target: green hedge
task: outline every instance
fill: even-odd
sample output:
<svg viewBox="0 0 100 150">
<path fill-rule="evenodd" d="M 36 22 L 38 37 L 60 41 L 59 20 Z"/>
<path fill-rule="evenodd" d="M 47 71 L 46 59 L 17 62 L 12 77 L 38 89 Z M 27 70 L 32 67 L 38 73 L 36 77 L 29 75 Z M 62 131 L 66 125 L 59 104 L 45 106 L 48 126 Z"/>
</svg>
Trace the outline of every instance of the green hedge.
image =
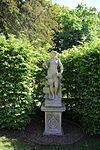
<svg viewBox="0 0 100 150">
<path fill-rule="evenodd" d="M 34 107 L 37 106 L 35 107 L 41 106 L 41 104 L 44 100 L 43 88 L 45 84 L 46 79 L 45 78 L 47 73 L 47 69 L 45 69 L 44 65 L 43 67 L 43 62 L 49 58 L 50 57 L 48 51 L 48 45 L 45 45 L 44 48 L 39 48 L 37 52 L 37 50 L 33 51 L 33 62 L 34 66 L 32 74 L 34 78 L 33 85 L 33 93 Z"/>
<path fill-rule="evenodd" d="M 84 127 L 86 127 L 87 132 L 91 133 L 92 134 L 99 133 L 100 119 L 100 107 L 99 109 L 100 103 L 100 43 L 94 42 L 89 44 L 84 44 L 83 46 L 75 47 L 68 51 L 64 51 L 61 56 L 60 56 L 64 65 L 63 84 L 63 85 L 65 89 L 63 92 L 63 95 L 68 98 L 71 98 L 76 99 L 76 103 L 74 99 L 73 108 L 71 105 L 71 109 L 73 109 L 74 113 L 73 112 L 74 117 L 77 117 Z"/>
<path fill-rule="evenodd" d="M 32 59 L 32 49 L 30 45 L 27 40 L 23 39 L 17 39 L 12 35 L 11 34 L 7 40 L 2 34 L 0 37 L 0 126 L 3 127 L 11 128 L 15 128 L 19 129 L 25 127 L 25 126 L 30 120 L 29 114 L 31 113 L 32 105 Z"/>
<path fill-rule="evenodd" d="M 30 120 L 30 114 L 33 114 L 35 110 L 35 107 L 40 106 L 42 101 L 44 100 L 43 96 L 43 87 L 45 82 L 45 78 L 47 71 L 43 66 L 43 60 L 49 59 L 49 55 L 47 51 L 48 45 L 43 48 L 36 50 L 29 44 L 27 40 L 23 39 L 15 39 L 12 35 L 6 40 L 4 36 L 0 36 L 0 126 L 10 128 L 21 128 L 25 126 Z M 95 42 L 88 44 L 81 45 L 83 46 L 74 47 L 68 51 L 66 50 L 61 54 L 59 56 L 64 66 L 64 71 L 62 80 L 63 96 L 65 98 L 69 98 L 73 100 L 68 102 L 65 100 L 67 106 L 67 111 L 71 112 L 74 118 L 76 118 L 86 129 L 88 133 L 94 134 L 99 133 L 100 117 L 99 119 L 100 113 L 100 108 L 99 110 L 100 102 L 100 98 L 99 94 L 100 84 L 100 43 Z"/>
</svg>

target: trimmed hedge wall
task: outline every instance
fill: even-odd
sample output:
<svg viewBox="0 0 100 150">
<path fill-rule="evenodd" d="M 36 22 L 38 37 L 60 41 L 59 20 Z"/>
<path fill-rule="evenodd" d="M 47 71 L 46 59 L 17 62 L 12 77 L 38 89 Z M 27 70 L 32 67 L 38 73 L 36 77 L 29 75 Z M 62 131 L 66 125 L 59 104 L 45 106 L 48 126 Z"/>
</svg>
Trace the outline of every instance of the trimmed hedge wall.
<svg viewBox="0 0 100 150">
<path fill-rule="evenodd" d="M 76 100 L 76 103 L 74 99 L 74 104 L 71 108 L 74 113 L 74 117 L 80 121 L 89 133 L 94 134 L 99 133 L 100 123 L 100 43 L 96 42 L 95 42 L 88 44 L 84 44 L 83 46 L 75 47 L 67 52 L 65 50 L 61 56 L 60 56 L 64 65 L 63 85 L 65 89 L 65 91 L 63 91 L 63 94 L 68 98 L 72 98 L 76 99 Z M 79 98 L 79 101 L 77 101 L 78 100 Z"/>
<path fill-rule="evenodd" d="M 49 59 L 49 55 L 47 51 L 48 47 L 49 46 L 36 50 L 30 45 L 26 39 L 15 39 L 12 35 L 6 40 L 4 36 L 0 36 L 0 126 L 3 127 L 20 129 L 24 127 L 30 120 L 30 114 L 34 114 L 35 110 L 34 108 L 40 106 L 41 102 L 44 100 L 43 95 L 43 87 L 45 82 L 45 78 L 47 71 L 43 66 L 43 60 Z M 99 92 L 100 86 L 100 42 L 92 42 L 94 43 L 85 44 L 81 46 L 75 47 L 71 49 L 63 51 L 59 56 L 64 66 L 64 70 L 62 82 L 63 92 L 63 96 L 65 100 L 67 106 L 67 111 L 71 112 L 74 118 L 82 124 L 90 134 L 94 134 L 99 133 L 100 119 L 100 108 L 99 110 L 100 102 L 100 96 Z M 74 99 L 68 103 L 67 98 Z"/>
<path fill-rule="evenodd" d="M 34 78 L 33 85 L 33 92 L 34 106 L 37 106 L 39 101 L 40 105 L 42 104 L 40 103 L 44 101 L 44 99 L 43 88 L 45 84 L 46 79 L 45 79 L 47 72 L 47 70 L 44 66 L 43 68 L 43 64 L 44 60 L 46 60 L 50 57 L 48 51 L 47 53 L 48 47 L 48 45 L 46 48 L 46 46 L 43 48 L 38 49 L 38 51 L 36 50 L 33 51 L 33 62 L 34 66 L 32 74 Z"/>
<path fill-rule="evenodd" d="M 27 40 L 23 39 L 15 39 L 13 35 L 10 35 L 8 39 L 1 35 L 0 38 L 0 126 L 3 127 L 21 129 L 19 128 L 24 128 L 27 123 L 29 123 L 30 119 L 29 114 L 31 114 L 32 104 L 32 72 L 31 74 L 32 68 L 32 54 L 31 47 Z"/>
</svg>

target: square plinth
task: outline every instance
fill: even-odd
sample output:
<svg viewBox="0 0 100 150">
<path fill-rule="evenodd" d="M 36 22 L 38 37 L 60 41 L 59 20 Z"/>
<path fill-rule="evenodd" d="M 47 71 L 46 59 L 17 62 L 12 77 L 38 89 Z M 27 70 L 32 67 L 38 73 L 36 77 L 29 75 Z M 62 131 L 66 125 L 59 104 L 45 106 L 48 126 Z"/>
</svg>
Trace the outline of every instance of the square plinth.
<svg viewBox="0 0 100 150">
<path fill-rule="evenodd" d="M 64 109 L 66 109 L 64 104 L 63 103 L 62 107 L 47 107 L 43 105 L 41 108 L 41 110 L 45 112 L 45 126 L 44 135 L 59 135 L 59 136 L 63 135 L 63 132 L 61 124 L 62 124 L 61 121 L 62 123 L 61 119 L 62 121 L 62 112 L 66 110 Z"/>
</svg>

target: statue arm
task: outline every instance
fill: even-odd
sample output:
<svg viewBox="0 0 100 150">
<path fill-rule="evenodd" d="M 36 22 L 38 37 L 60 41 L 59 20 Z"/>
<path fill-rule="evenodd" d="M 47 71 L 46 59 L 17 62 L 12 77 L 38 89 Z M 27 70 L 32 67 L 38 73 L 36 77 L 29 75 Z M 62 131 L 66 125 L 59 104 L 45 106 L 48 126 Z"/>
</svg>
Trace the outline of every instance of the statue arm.
<svg viewBox="0 0 100 150">
<path fill-rule="evenodd" d="M 60 60 L 59 58 L 59 60 L 60 72 L 62 74 L 64 69 L 62 64 Z"/>
<path fill-rule="evenodd" d="M 44 61 L 43 65 L 47 68 L 48 68 L 49 60 L 45 61 Z"/>
</svg>

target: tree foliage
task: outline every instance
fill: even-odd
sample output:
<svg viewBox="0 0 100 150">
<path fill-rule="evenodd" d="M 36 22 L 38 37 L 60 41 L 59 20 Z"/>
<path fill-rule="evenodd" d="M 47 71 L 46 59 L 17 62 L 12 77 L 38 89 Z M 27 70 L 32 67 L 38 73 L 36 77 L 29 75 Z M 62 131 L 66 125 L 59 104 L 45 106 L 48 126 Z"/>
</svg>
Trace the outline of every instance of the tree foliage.
<svg viewBox="0 0 100 150">
<path fill-rule="evenodd" d="M 42 0 L 24 0 L 26 1 L 18 0 L 3 0 L 1 1 L 0 2 L 0 32 L 2 32 L 7 36 L 8 33 L 14 34 L 18 37 L 22 32 L 26 37 L 28 37 L 31 42 L 35 40 L 39 40 L 39 44 L 43 44 L 48 43 L 46 42 L 52 43 L 51 38 L 53 30 L 51 29 L 55 29 L 57 27 L 57 23 L 54 18 L 55 18 L 55 16 L 53 12 L 52 4 L 48 1 Z"/>
<path fill-rule="evenodd" d="M 99 29 L 99 21 L 100 23 L 99 16 L 99 12 L 98 14 L 95 8 L 89 8 L 84 5 L 85 4 L 80 4 L 73 10 L 69 10 L 68 7 L 62 7 L 56 4 L 54 6 L 50 1 L 42 0 L 12 0 L 4 0 L 0 1 L 0 32 L 2 32 L 7 36 L 8 33 L 12 33 L 18 37 L 22 32 L 26 37 L 28 37 L 31 42 L 36 41 L 34 40 L 38 41 L 37 47 L 42 46 L 47 43 L 53 44 L 54 41 L 54 49 L 58 51 L 61 51 L 68 48 L 73 46 L 74 45 L 79 45 L 81 41 L 88 41 L 92 39 L 96 34 L 97 36 L 97 32 Z M 52 41 L 53 38 L 53 43 Z"/>
<path fill-rule="evenodd" d="M 74 45 L 78 45 L 83 41 L 89 41 L 93 39 L 93 37 L 97 35 L 98 27 L 99 23 L 99 19 L 98 14 L 95 8 L 89 8 L 87 7 L 83 4 L 79 4 L 74 10 L 70 10 L 66 9 L 66 11 L 62 11 L 62 13 L 58 19 L 58 23 L 60 28 L 59 30 L 55 32 L 53 40 L 54 42 L 54 49 L 58 51 L 61 51 L 65 49 L 70 48 Z"/>
</svg>

